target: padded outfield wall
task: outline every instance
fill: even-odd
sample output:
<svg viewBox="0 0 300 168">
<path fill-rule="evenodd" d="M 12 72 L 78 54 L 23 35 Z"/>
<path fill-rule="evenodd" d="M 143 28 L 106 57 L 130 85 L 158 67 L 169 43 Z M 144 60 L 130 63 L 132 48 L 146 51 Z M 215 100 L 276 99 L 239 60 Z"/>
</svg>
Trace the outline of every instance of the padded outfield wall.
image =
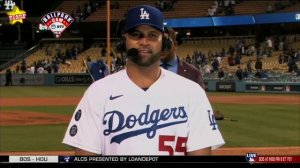
<svg viewBox="0 0 300 168">
<path fill-rule="evenodd" d="M 258 92 L 263 93 L 261 92 L 270 93 L 300 93 L 300 82 L 283 82 L 249 81 L 225 80 L 205 80 L 206 88 L 207 91 L 230 92 Z M 60 85 L 58 86 L 67 85 L 88 85 L 92 83 L 91 77 L 87 74 L 33 74 L 35 75 L 29 74 L 13 74 L 13 85 L 18 86 L 53 86 Z M 5 86 L 5 74 L 0 74 L 0 86 Z"/>
</svg>

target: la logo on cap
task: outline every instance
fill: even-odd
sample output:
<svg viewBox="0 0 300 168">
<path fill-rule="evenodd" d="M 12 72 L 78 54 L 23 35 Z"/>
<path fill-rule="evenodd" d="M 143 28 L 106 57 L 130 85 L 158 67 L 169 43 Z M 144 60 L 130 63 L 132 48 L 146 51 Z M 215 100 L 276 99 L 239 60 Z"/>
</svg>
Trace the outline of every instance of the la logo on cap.
<svg viewBox="0 0 300 168">
<path fill-rule="evenodd" d="M 148 12 L 144 10 L 144 8 L 139 9 L 141 10 L 140 19 L 142 20 L 146 19 L 149 20 L 149 13 L 146 13 Z"/>
</svg>

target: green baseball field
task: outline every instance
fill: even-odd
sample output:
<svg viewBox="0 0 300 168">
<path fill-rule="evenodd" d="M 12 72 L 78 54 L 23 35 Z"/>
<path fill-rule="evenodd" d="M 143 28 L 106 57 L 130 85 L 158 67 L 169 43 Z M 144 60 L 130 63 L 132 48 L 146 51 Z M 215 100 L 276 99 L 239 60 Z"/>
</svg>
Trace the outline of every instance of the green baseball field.
<svg viewBox="0 0 300 168">
<path fill-rule="evenodd" d="M 216 155 L 244 155 L 249 152 L 255 152 L 259 154 L 269 154 L 300 155 L 300 96 L 295 94 L 267 94 L 247 93 L 207 92 L 208 95 L 214 109 L 222 112 L 225 116 L 225 120 L 218 120 L 218 125 L 226 142 L 226 144 L 212 153 Z M 72 154 L 72 149 L 61 143 L 72 114 L 87 86 L 76 86 L 46 87 L 42 86 L 28 87 L 17 87 L 0 87 L 0 155 L 15 154 L 52 154 L 56 155 L 67 154 Z"/>
</svg>

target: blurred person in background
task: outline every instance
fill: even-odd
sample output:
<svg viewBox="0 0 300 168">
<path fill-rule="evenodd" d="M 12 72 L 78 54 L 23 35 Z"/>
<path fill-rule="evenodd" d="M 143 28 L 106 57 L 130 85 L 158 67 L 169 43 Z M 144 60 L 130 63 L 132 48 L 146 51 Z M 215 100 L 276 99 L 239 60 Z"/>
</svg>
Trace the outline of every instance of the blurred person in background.
<svg viewBox="0 0 300 168">
<path fill-rule="evenodd" d="M 162 67 L 184 77 L 193 81 L 197 83 L 205 90 L 205 86 L 200 70 L 195 67 L 192 65 L 180 59 L 178 55 L 176 53 L 178 46 L 180 45 L 177 40 L 176 32 L 170 27 L 165 27 L 165 32 L 169 37 L 172 41 L 172 45 L 171 45 L 169 50 L 166 50 L 162 51 L 161 56 L 161 67 Z"/>
<path fill-rule="evenodd" d="M 12 86 L 12 74 L 11 69 L 7 69 L 6 72 L 6 82 L 5 86 Z"/>
</svg>

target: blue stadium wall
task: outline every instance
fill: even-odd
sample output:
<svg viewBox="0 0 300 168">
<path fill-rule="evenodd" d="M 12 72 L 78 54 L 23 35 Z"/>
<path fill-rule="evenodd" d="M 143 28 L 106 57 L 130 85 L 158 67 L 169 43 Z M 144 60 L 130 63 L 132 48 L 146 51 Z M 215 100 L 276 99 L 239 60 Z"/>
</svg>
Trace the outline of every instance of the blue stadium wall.
<svg viewBox="0 0 300 168">
<path fill-rule="evenodd" d="M 206 87 L 206 91 L 229 92 L 255 92 L 276 93 L 300 93 L 300 82 L 261 82 L 229 80 L 205 80 Z M 73 86 L 80 85 L 91 85 L 92 81 L 91 77 L 87 74 L 37 74 L 33 75 L 29 74 L 13 74 L 13 85 L 16 86 L 64 86 L 62 85 L 70 86 L 75 85 Z M 5 74 L 0 74 L 0 86 L 5 86 Z"/>
</svg>

